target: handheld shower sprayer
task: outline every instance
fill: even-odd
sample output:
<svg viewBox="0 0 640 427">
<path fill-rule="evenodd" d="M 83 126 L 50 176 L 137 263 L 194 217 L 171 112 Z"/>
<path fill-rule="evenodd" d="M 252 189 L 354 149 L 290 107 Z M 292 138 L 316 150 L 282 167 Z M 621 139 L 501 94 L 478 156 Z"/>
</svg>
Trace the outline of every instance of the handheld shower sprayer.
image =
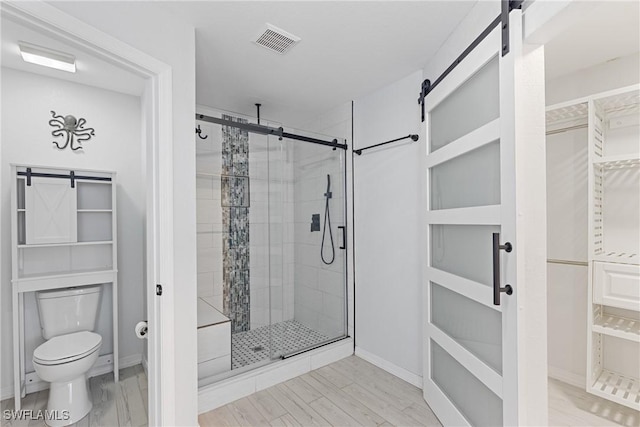
<svg viewBox="0 0 640 427">
<path fill-rule="evenodd" d="M 327 174 L 327 189 L 324 194 L 325 198 L 325 206 L 324 227 L 322 236 L 321 251 L 321 258 L 324 264 L 329 265 L 333 263 L 335 259 L 335 249 L 331 226 L 331 221 L 329 205 L 329 201 L 332 197 L 330 176 L 331 175 Z M 325 260 L 324 254 L 325 236 L 327 232 L 327 227 L 328 229 L 331 247 L 331 256 L 329 260 Z"/>
</svg>

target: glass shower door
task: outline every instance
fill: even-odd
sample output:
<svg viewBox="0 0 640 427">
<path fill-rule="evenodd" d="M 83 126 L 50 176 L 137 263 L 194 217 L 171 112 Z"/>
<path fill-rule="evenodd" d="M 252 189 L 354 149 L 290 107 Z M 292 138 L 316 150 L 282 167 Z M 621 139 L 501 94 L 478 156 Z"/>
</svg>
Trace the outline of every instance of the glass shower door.
<svg viewBox="0 0 640 427">
<path fill-rule="evenodd" d="M 281 142 L 281 150 L 270 158 L 270 228 L 270 285 L 272 332 L 272 358 L 285 358 L 346 336 L 346 252 L 344 248 L 345 204 L 345 176 L 344 150 L 302 141 L 285 138 Z M 333 137 L 296 130 L 292 133 L 332 142 Z M 278 137 L 270 136 L 271 141 Z"/>
</svg>

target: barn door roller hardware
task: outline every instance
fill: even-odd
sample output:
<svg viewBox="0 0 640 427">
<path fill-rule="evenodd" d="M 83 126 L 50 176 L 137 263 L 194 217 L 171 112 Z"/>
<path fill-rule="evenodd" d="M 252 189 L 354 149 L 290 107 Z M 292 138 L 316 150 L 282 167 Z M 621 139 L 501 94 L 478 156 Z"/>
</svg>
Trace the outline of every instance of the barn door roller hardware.
<svg viewBox="0 0 640 427">
<path fill-rule="evenodd" d="M 453 62 L 436 80 L 432 82 L 427 78 L 422 82 L 420 95 L 417 102 L 421 105 L 421 121 L 425 122 L 425 109 L 424 98 L 452 71 L 464 60 L 469 53 L 489 35 L 498 24 L 501 24 L 502 40 L 502 46 L 501 51 L 503 56 L 509 53 L 510 49 L 509 38 L 509 14 L 512 9 L 521 9 L 523 0 L 501 0 L 501 14 L 492 21 L 483 31 Z"/>
</svg>

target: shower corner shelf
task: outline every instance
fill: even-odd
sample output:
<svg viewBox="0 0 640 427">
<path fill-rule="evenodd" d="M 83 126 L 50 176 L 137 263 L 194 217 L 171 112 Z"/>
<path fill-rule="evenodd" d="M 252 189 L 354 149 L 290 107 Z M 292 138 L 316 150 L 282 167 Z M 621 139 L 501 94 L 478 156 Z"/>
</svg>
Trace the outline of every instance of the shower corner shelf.
<svg viewBox="0 0 640 427">
<path fill-rule="evenodd" d="M 114 378 L 118 382 L 118 342 L 117 253 L 115 173 L 42 167 L 33 167 L 12 165 L 12 185 L 11 208 L 13 337 L 14 383 L 15 410 L 21 409 L 21 399 L 28 390 L 24 328 L 25 317 L 24 294 L 29 292 L 95 284 L 111 284 L 112 300 L 113 351 L 112 355 Z"/>
<path fill-rule="evenodd" d="M 586 104 L 588 120 L 588 198 L 589 247 L 587 353 L 587 378 L 586 391 L 640 411 L 640 380 L 636 362 L 640 359 L 640 260 L 637 236 L 640 231 L 640 197 L 640 181 L 636 175 L 640 175 L 640 155 L 637 148 L 639 129 L 637 120 L 613 124 L 613 118 L 629 115 L 638 110 L 640 99 L 640 84 L 630 87 L 578 100 L 575 110 L 581 112 Z M 606 355 L 612 352 L 624 355 L 615 362 Z M 565 113 L 572 114 L 572 107 L 563 104 Z"/>
</svg>

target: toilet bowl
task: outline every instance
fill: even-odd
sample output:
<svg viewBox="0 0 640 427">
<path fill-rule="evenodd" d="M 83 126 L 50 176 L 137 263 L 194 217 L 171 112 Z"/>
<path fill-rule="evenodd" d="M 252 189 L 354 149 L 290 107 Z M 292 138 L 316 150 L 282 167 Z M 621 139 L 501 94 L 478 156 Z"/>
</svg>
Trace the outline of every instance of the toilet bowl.
<svg viewBox="0 0 640 427">
<path fill-rule="evenodd" d="M 102 290 L 101 284 L 88 286 L 54 289 L 35 292 L 43 338 L 48 340 L 34 350 L 32 359 L 35 371 L 41 379 L 50 383 L 49 398 L 44 420 L 47 425 L 54 427 L 70 425 L 80 420 L 90 412 L 92 405 L 87 386 L 87 374 L 98 358 L 103 337 L 94 332 L 98 315 Z"/>
<path fill-rule="evenodd" d="M 46 424 L 53 427 L 70 425 L 78 421 L 88 414 L 92 407 L 92 403 L 88 391 L 86 373 L 94 364 L 98 357 L 102 339 L 100 335 L 89 331 L 83 331 L 54 337 L 42 344 L 34 351 L 33 358 L 34 369 L 41 379 L 50 383 L 49 399 L 47 407 L 51 413 L 49 419 L 45 419 Z"/>
</svg>

